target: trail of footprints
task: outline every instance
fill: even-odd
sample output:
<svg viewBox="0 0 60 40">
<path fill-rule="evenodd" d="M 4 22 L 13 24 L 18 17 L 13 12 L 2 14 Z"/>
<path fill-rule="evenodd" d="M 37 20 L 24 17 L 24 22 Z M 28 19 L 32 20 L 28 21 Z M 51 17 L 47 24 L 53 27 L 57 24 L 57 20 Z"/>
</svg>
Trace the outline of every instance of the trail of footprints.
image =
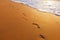
<svg viewBox="0 0 60 40">
<path fill-rule="evenodd" d="M 32 25 L 36 26 L 36 28 L 40 29 L 40 25 L 36 23 L 33 22 Z M 26 19 L 27 15 L 24 13 L 21 14 L 25 17 L 22 18 L 26 21 L 28 21 L 27 17 Z M 45 40 L 45 38 L 43 34 L 40 34 L 40 38 L 43 38 L 41 39 Z"/>
</svg>

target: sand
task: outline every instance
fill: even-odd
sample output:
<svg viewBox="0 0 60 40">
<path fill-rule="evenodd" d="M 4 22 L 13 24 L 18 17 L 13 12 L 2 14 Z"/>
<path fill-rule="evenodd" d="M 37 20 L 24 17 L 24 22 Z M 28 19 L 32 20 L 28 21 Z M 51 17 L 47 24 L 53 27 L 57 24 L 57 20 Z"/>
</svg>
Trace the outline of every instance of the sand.
<svg viewBox="0 0 60 40">
<path fill-rule="evenodd" d="M 27 6 L 29 5 L 20 4 L 22 3 L 17 3 L 7 0 L 3 1 L 5 0 L 0 0 L 0 40 L 60 40 L 60 17 L 53 14 L 39 11 L 30 7 Z M 41 37 L 41 35 L 42 35 L 42 36 Z"/>
</svg>

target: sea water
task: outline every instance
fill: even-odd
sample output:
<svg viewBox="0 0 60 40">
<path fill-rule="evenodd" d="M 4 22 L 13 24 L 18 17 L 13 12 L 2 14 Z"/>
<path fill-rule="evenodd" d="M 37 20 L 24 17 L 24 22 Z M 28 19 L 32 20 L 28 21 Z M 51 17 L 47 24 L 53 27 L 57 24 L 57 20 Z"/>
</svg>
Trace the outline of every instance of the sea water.
<svg viewBox="0 0 60 40">
<path fill-rule="evenodd" d="M 34 8 L 40 11 L 48 12 L 58 15 L 60 15 L 60 1 L 56 1 L 50 0 L 46 1 L 48 0 L 12 0 L 12 1 L 25 4 L 32 7 L 33 8 Z"/>
</svg>

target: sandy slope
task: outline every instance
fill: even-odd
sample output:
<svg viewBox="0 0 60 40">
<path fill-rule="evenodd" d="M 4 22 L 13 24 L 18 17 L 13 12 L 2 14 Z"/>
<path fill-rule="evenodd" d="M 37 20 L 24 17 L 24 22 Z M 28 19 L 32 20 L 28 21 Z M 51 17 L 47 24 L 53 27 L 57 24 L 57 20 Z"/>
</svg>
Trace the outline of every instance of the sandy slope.
<svg viewBox="0 0 60 40">
<path fill-rule="evenodd" d="M 53 15 L 54 14 L 46 13 L 46 12 L 41 12 L 30 7 L 29 7 L 27 5 L 19 4 L 19 3 L 12 2 L 7 0 L 0 0 L 0 40 L 43 40 L 43 39 L 41 39 L 40 34 L 43 34 L 44 37 L 45 37 L 46 40 L 60 40 L 60 17 L 59 16 Z M 37 24 L 37 25 L 34 24 Z M 37 26 L 38 25 L 38 26 Z M 40 28 L 39 28 L 40 27 Z"/>
</svg>

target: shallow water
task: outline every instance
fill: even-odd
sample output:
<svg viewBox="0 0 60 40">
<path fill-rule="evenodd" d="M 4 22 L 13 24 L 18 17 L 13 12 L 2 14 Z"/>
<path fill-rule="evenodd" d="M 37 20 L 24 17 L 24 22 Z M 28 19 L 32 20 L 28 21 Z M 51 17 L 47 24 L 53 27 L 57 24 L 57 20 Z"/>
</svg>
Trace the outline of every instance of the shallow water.
<svg viewBox="0 0 60 40">
<path fill-rule="evenodd" d="M 56 1 L 49 1 L 37 0 L 28 0 L 30 1 L 24 0 L 12 0 L 12 1 L 21 3 L 26 4 L 32 7 L 33 8 L 35 8 L 40 11 L 48 12 L 53 13 L 57 15 L 60 15 L 60 5 L 59 7 L 60 2 Z"/>
</svg>

